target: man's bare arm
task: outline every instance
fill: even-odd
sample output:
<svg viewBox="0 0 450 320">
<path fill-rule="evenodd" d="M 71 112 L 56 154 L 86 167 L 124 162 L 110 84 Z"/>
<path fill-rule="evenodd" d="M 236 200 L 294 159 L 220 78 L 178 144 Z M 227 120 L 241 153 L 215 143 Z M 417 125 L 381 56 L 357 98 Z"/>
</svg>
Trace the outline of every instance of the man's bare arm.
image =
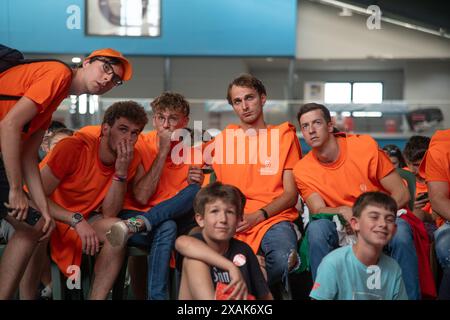
<svg viewBox="0 0 450 320">
<path fill-rule="evenodd" d="M 433 211 L 446 220 L 450 220 L 450 208 L 449 187 L 449 183 L 442 181 L 432 181 L 427 183 L 429 196 L 431 204 Z"/>
<path fill-rule="evenodd" d="M 409 199 L 410 201 L 410 196 L 408 188 L 404 184 L 402 179 L 398 173 L 395 170 L 380 180 L 380 184 L 382 185 L 384 189 L 388 191 L 393 199 L 396 201 L 398 208 L 402 208 L 407 206 Z"/>
</svg>

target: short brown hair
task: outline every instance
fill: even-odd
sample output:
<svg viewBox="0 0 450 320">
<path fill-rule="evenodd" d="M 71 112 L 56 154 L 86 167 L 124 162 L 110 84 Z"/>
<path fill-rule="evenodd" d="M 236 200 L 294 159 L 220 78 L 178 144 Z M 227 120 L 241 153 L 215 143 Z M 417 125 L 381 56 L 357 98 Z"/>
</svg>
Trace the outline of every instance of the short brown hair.
<svg viewBox="0 0 450 320">
<path fill-rule="evenodd" d="M 62 134 L 69 136 L 71 136 L 74 134 L 74 130 L 64 127 L 60 127 L 52 131 L 51 131 L 43 137 L 42 143 L 43 143 L 44 148 L 46 148 L 50 149 L 51 144 L 53 140 L 57 135 Z"/>
<path fill-rule="evenodd" d="M 250 74 L 241 74 L 240 76 L 236 78 L 229 84 L 227 92 L 227 99 L 229 104 L 232 105 L 231 96 L 231 90 L 233 86 L 237 86 L 242 87 L 251 88 L 255 89 L 258 93 L 260 95 L 266 95 L 266 91 L 265 87 L 262 82 L 262 81 Z"/>
<path fill-rule="evenodd" d="M 323 115 L 326 122 L 327 123 L 331 122 L 331 117 L 330 112 L 324 105 L 316 103 L 309 103 L 302 106 L 301 106 L 298 113 L 297 114 L 297 119 L 300 124 L 300 119 L 302 115 L 311 111 L 316 110 L 321 110 Z"/>
<path fill-rule="evenodd" d="M 117 119 L 122 117 L 141 127 L 141 131 L 148 122 L 148 118 L 144 108 L 138 103 L 130 100 L 131 101 L 122 101 L 116 102 L 109 107 L 105 112 L 102 124 L 107 124 L 112 127 Z"/>
<path fill-rule="evenodd" d="M 395 215 L 397 211 L 397 205 L 394 199 L 390 196 L 384 193 L 380 192 L 365 192 L 358 197 L 355 202 L 352 209 L 353 216 L 359 218 L 362 212 L 368 205 L 372 205 L 377 207 L 381 207 L 391 212 Z"/>
<path fill-rule="evenodd" d="M 197 194 L 194 200 L 194 211 L 202 216 L 204 216 L 206 204 L 210 203 L 219 199 L 234 206 L 235 206 L 237 215 L 238 217 L 242 217 L 246 201 L 246 198 L 242 192 L 236 187 L 231 185 L 223 184 L 220 182 L 214 182 L 201 189 Z"/>
<path fill-rule="evenodd" d="M 151 105 L 153 113 L 155 114 L 160 111 L 169 110 L 180 112 L 185 116 L 189 116 L 190 112 L 190 107 L 189 103 L 184 96 L 178 93 L 165 91 L 161 94 L 152 101 L 150 105 Z"/>
<path fill-rule="evenodd" d="M 416 135 L 411 137 L 410 137 L 405 146 L 403 153 L 404 157 L 407 161 L 412 162 L 421 161 L 423 158 L 425 154 L 428 149 L 430 142 L 431 139 L 429 137 Z"/>
<path fill-rule="evenodd" d="M 63 134 L 68 136 L 72 136 L 74 134 L 74 130 L 67 128 L 59 128 L 49 134 L 48 139 L 48 144 L 50 144 L 54 137 L 58 135 L 59 134 Z"/>
</svg>

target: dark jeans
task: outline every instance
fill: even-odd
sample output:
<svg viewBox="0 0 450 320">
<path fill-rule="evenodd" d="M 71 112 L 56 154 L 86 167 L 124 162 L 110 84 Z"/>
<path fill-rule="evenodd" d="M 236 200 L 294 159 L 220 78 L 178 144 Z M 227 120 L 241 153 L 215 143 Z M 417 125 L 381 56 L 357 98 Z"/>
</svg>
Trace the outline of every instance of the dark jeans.
<svg viewBox="0 0 450 320">
<path fill-rule="evenodd" d="M 186 223 L 192 225 L 193 217 L 192 205 L 195 197 L 200 188 L 198 184 L 191 184 L 181 191 L 175 196 L 158 204 L 147 212 L 142 212 L 131 210 L 123 210 L 120 214 L 120 219 L 126 219 L 137 216 L 142 217 L 145 221 L 151 225 L 151 231 L 147 233 L 141 233 L 133 235 L 129 240 L 128 245 L 137 246 L 143 246 L 149 248 L 147 278 L 148 299 L 153 300 L 165 300 L 169 297 L 168 292 L 169 264 L 171 255 L 177 235 L 177 229 L 186 227 Z M 178 223 L 178 227 L 175 221 L 176 219 Z"/>
<path fill-rule="evenodd" d="M 438 299 L 443 300 L 450 300 L 450 221 L 446 221 L 440 228 L 436 230 L 434 234 L 435 242 L 435 248 L 437 257 L 440 264 L 443 270 L 443 277 L 440 286 L 439 291 L 439 295 Z"/>
</svg>

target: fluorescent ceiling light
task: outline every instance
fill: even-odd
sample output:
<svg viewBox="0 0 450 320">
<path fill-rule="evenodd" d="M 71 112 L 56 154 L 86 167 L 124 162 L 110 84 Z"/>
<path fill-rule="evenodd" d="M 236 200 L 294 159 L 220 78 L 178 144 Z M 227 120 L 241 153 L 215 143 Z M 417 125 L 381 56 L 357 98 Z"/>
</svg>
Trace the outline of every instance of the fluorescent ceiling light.
<svg viewBox="0 0 450 320">
<path fill-rule="evenodd" d="M 367 111 L 369 112 L 363 111 L 354 111 L 353 113 L 352 111 L 352 116 L 355 117 L 382 117 L 382 112 L 376 111 Z"/>
<path fill-rule="evenodd" d="M 382 16 L 381 14 L 381 21 L 383 21 L 400 26 L 411 29 L 431 34 L 442 37 L 449 38 L 450 40 L 450 34 L 445 31 L 444 29 L 436 30 L 424 27 L 394 19 Z M 357 6 L 343 2 L 335 0 L 311 0 L 309 1 L 317 2 L 333 6 L 339 8 L 353 11 L 362 14 L 366 15 L 370 15 L 372 11 L 367 11 L 367 9 L 362 7 Z"/>
</svg>

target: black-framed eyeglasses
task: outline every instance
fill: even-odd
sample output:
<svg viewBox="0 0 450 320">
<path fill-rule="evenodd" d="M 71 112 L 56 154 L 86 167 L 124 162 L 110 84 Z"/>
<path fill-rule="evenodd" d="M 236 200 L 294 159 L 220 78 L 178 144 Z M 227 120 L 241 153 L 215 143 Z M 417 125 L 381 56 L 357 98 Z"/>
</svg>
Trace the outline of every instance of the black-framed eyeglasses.
<svg viewBox="0 0 450 320">
<path fill-rule="evenodd" d="M 103 62 L 103 66 L 102 64 L 103 70 L 104 72 L 109 75 L 113 75 L 111 79 L 111 80 L 115 86 L 119 86 L 123 84 L 123 81 L 120 76 L 119 76 L 115 73 L 111 63 L 107 60 L 106 59 L 98 58 L 95 57 L 91 60 L 95 61 L 97 60 Z"/>
</svg>

